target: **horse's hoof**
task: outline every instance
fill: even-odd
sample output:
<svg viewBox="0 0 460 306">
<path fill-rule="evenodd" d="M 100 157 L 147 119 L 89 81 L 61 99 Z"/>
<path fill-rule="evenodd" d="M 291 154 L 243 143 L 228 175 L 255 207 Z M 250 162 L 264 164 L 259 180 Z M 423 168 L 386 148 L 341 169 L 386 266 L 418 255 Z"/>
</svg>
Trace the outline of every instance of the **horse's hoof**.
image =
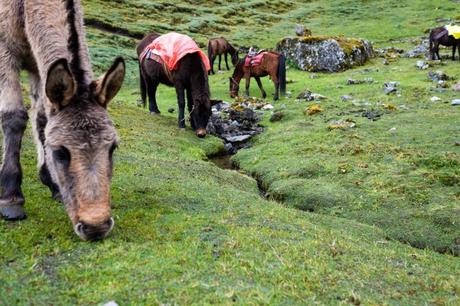
<svg viewBox="0 0 460 306">
<path fill-rule="evenodd" d="M 25 200 L 21 198 L 19 199 L 7 199 L 9 200 L 0 199 L 0 214 L 4 219 L 8 221 L 12 221 L 21 220 L 26 218 L 26 215 L 23 207 L 24 201 Z"/>
<path fill-rule="evenodd" d="M 151 114 L 149 115 L 159 115 L 162 113 L 159 111 L 154 111 L 149 113 Z"/>
</svg>

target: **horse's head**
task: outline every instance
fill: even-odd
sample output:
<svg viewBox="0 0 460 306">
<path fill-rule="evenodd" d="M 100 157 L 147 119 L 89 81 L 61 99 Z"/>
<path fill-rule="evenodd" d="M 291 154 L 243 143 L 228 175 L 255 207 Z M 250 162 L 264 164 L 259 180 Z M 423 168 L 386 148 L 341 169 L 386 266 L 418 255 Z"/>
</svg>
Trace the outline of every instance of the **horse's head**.
<svg viewBox="0 0 460 306">
<path fill-rule="evenodd" d="M 238 96 L 239 88 L 239 82 L 236 81 L 234 77 L 230 77 L 229 80 L 229 85 L 230 97 L 233 98 L 237 97 Z"/>
<path fill-rule="evenodd" d="M 103 239 L 111 230 L 114 224 L 111 214 L 110 185 L 112 173 L 112 154 L 117 146 L 118 138 L 114 127 L 108 116 L 106 108 L 108 103 L 117 93 L 121 87 L 125 73 L 125 65 L 122 59 L 118 58 L 106 74 L 97 81 L 93 81 L 90 85 L 78 84 L 65 59 L 58 60 L 49 69 L 46 82 L 46 95 L 48 99 L 49 111 L 48 122 L 45 129 L 45 153 L 46 163 L 53 180 L 58 186 L 67 212 L 73 224 L 75 233 L 84 240 L 92 240 Z"/>
<path fill-rule="evenodd" d="M 231 53 L 231 60 L 233 65 L 234 65 L 235 67 L 238 62 L 239 57 L 238 52 L 236 49 L 232 55 Z"/>
</svg>

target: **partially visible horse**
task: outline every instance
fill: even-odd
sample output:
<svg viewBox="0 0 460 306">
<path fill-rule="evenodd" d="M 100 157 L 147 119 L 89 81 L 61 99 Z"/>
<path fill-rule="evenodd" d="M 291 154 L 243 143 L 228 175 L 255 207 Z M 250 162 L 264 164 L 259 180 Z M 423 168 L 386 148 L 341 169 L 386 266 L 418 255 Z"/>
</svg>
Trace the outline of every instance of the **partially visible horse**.
<svg viewBox="0 0 460 306">
<path fill-rule="evenodd" d="M 137 45 L 137 52 L 139 60 L 140 80 L 140 85 L 142 101 L 145 108 L 147 95 L 149 100 L 149 111 L 152 113 L 160 114 L 156 100 L 156 92 L 157 88 L 160 83 L 170 86 L 175 86 L 179 110 L 178 122 L 179 128 L 185 128 L 185 97 L 187 97 L 187 105 L 190 117 L 191 126 L 195 131 L 196 135 L 201 138 L 206 136 L 206 128 L 211 112 L 210 90 L 209 90 L 207 66 L 199 52 L 188 53 L 177 62 L 177 68 L 172 71 L 162 59 L 158 57 L 154 60 L 148 54 L 150 45 L 161 36 L 156 33 L 150 33 Z M 179 35 L 187 41 L 192 39 L 190 37 L 174 33 L 168 33 L 172 35 Z"/>
<path fill-rule="evenodd" d="M 271 51 L 266 51 L 259 55 L 261 58 L 260 64 L 255 66 L 248 64 L 247 56 L 237 62 L 234 72 L 230 80 L 230 96 L 233 98 L 237 96 L 239 91 L 239 83 L 243 77 L 246 81 L 245 94 L 249 96 L 250 77 L 254 77 L 262 93 L 263 98 L 266 98 L 266 93 L 263 88 L 260 78 L 268 75 L 274 83 L 275 91 L 274 100 L 278 100 L 280 91 L 283 96 L 286 91 L 286 68 L 284 55 Z"/>
<path fill-rule="evenodd" d="M 448 31 L 443 27 L 438 27 L 431 30 L 429 38 L 430 48 L 430 55 L 432 60 L 435 60 L 436 58 L 441 59 L 439 53 L 439 45 L 443 45 L 448 47 L 452 46 L 453 50 L 452 51 L 452 60 L 455 61 L 455 56 L 456 48 L 458 48 L 459 58 L 460 60 L 460 39 L 455 39 L 452 35 L 448 35 Z"/>
<path fill-rule="evenodd" d="M 215 74 L 214 69 L 214 62 L 217 56 L 218 56 L 219 61 L 218 65 L 218 69 L 221 70 L 221 56 L 224 55 L 225 62 L 227 70 L 231 70 L 229 68 L 227 57 L 229 53 L 231 56 L 231 63 L 235 66 L 238 60 L 238 50 L 233 47 L 225 38 L 221 37 L 222 38 L 214 38 L 209 40 L 208 45 L 208 57 L 210 62 L 211 68 L 210 74 Z"/>
<path fill-rule="evenodd" d="M 22 173 L 20 162 L 20 151 L 23 134 L 27 124 L 28 116 L 23 100 L 20 82 L 20 72 L 22 68 L 28 71 L 31 89 L 30 93 L 32 108 L 32 124 L 38 155 L 39 176 L 42 182 L 49 187 L 54 198 L 64 201 L 65 209 L 73 224 L 74 231 L 83 240 L 95 240 L 104 238 L 113 228 L 114 221 L 111 215 L 110 184 L 113 166 L 112 155 L 117 145 L 118 137 L 107 111 L 107 105 L 120 89 L 125 75 L 124 60 L 118 57 L 105 75 L 94 81 L 85 38 L 80 0 L 36 0 L 32 1 L 2 0 L 0 4 L 0 115 L 3 134 L 3 161 L 0 173 L 0 213 L 7 221 L 26 218 L 23 207 L 25 200 L 21 189 Z"/>
</svg>

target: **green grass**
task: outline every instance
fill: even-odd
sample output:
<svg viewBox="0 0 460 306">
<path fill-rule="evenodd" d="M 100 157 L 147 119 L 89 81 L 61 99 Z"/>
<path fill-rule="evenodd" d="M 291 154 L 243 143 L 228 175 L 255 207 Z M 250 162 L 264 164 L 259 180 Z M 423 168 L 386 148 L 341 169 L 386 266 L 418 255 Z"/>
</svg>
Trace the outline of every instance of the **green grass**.
<svg viewBox="0 0 460 306">
<path fill-rule="evenodd" d="M 38 180 L 30 128 L 26 132 L 22 153 L 27 220 L 14 223 L 0 222 L 0 304 L 101 304 L 113 299 L 120 304 L 390 304 L 416 305 L 425 304 L 458 305 L 460 292 L 460 258 L 435 252 L 457 252 L 459 233 L 459 160 L 457 109 L 445 103 L 456 95 L 452 92 L 437 94 L 443 102 L 431 103 L 426 71 L 415 70 L 415 60 L 403 59 L 384 67 L 377 58 L 365 67 L 336 74 L 318 74 L 316 79 L 292 68 L 288 70 L 289 88 L 294 97 L 304 88 L 326 95 L 329 99 L 320 103 L 325 112 L 307 117 L 302 112 L 310 103 L 284 99 L 274 105 L 286 115 L 278 122 L 269 122 L 269 112 L 264 117 L 265 133 L 258 136 L 250 149 L 240 151 L 234 158 L 244 172 L 254 174 L 268 191 L 272 200 L 261 199 L 255 180 L 238 172 L 220 169 L 207 161 L 207 157 L 223 150 L 221 141 L 213 137 L 198 139 L 191 130 L 178 131 L 176 114 L 166 113 L 168 107 L 177 108 L 174 90 L 163 86 L 157 91 L 162 116 L 152 116 L 135 105 L 139 95 L 134 47 L 136 40 L 89 28 L 88 36 L 93 65 L 98 74 L 105 70 L 116 55 L 123 55 L 127 60 L 128 73 L 125 87 L 108 108 L 122 140 L 116 155 L 112 188 L 113 212 L 116 223 L 113 233 L 102 243 L 83 243 L 74 233 L 62 206 L 50 199 L 49 192 Z M 110 1 L 93 0 L 84 2 L 87 16 L 125 27 L 132 31 L 185 31 L 203 43 L 209 36 L 224 35 L 241 45 L 272 46 L 284 36 L 292 34 L 294 23 L 301 22 L 312 28 L 314 34 L 345 35 L 378 41 L 379 46 L 388 45 L 387 39 L 419 35 L 439 17 L 455 17 L 454 2 L 434 1 L 339 1 L 283 2 L 277 12 L 275 1 L 222 2 L 214 1 L 172 3 L 164 1 Z M 374 122 L 350 112 L 361 108 L 339 99 L 342 94 L 351 94 L 360 101 L 368 100 L 374 109 L 386 111 L 380 103 L 390 103 L 399 107 Z M 228 101 L 228 76 L 228 72 L 210 77 L 212 96 Z M 328 131 L 328 121 L 342 118 L 357 121 L 355 129 Z M 383 95 L 383 81 L 401 81 L 401 97 Z M 345 86 L 347 78 L 373 77 L 378 83 L 367 85 Z M 439 68 L 458 78 L 458 63 L 449 63 Z M 263 82 L 270 98 L 274 88 L 266 78 Z M 251 94 L 261 96 L 253 81 Z M 193 32 L 193 27 L 206 30 L 202 33 Z"/>
</svg>

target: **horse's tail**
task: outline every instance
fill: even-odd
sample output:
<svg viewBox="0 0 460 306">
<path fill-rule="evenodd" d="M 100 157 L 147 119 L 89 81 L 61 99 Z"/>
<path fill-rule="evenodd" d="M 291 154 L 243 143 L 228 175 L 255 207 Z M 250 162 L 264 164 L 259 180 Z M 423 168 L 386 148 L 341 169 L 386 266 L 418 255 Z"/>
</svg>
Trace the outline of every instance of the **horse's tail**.
<svg viewBox="0 0 460 306">
<path fill-rule="evenodd" d="M 286 91 L 286 60 L 284 55 L 280 53 L 278 67 L 278 72 L 279 88 L 282 95 L 285 95 Z"/>
<path fill-rule="evenodd" d="M 139 69 L 140 83 L 140 87 L 142 102 L 143 107 L 145 108 L 146 106 L 146 83 L 144 78 L 142 74 L 141 61 L 140 59 L 139 64 Z"/>
</svg>

